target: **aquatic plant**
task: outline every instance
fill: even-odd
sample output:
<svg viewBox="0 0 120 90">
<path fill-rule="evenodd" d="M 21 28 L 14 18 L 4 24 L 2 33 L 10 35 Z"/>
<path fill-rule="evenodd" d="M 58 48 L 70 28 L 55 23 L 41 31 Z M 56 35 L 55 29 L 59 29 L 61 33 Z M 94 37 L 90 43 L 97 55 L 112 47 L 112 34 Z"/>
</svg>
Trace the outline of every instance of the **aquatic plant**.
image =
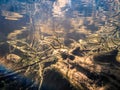
<svg viewBox="0 0 120 90">
<path fill-rule="evenodd" d="M 119 87 L 119 81 L 114 79 L 112 75 L 119 79 L 119 69 L 120 71 L 119 64 L 120 42 L 119 11 L 116 15 L 114 13 L 112 17 L 105 15 L 104 11 L 97 14 L 101 14 L 100 13 L 107 17 L 104 25 L 98 31 L 94 31 L 93 33 L 87 31 L 85 26 L 83 31 L 78 30 L 81 25 L 85 23 L 86 22 L 80 22 L 79 15 L 77 19 L 77 21 L 80 23 L 78 24 L 73 22 L 73 27 L 75 28 L 69 27 L 70 31 L 62 32 L 62 36 L 60 30 L 63 26 L 58 24 L 56 18 L 49 19 L 44 21 L 46 22 L 42 22 L 41 18 L 42 18 L 46 17 L 51 15 L 49 10 L 48 8 L 44 10 L 49 13 L 45 13 L 40 16 L 38 8 L 41 6 L 36 4 L 38 3 L 30 4 L 34 2 L 29 2 L 29 4 L 27 4 L 26 11 L 29 17 L 29 21 L 30 21 L 27 27 L 25 27 L 21 30 L 16 30 L 10 33 L 6 42 L 4 43 L 7 43 L 9 47 L 9 52 L 7 56 L 6 55 L 6 59 L 11 55 L 15 55 L 20 57 L 21 58 L 17 62 L 12 59 L 12 57 L 9 57 L 10 61 L 14 61 L 14 64 L 20 65 L 20 68 L 14 69 L 12 73 L 8 73 L 5 77 L 13 74 L 24 72 L 24 75 L 29 77 L 30 78 L 31 78 L 38 83 L 39 83 L 39 89 L 41 88 L 44 78 L 45 72 L 46 72 L 51 69 L 55 70 L 61 74 L 65 78 L 75 87 L 79 90 L 82 89 L 88 89 L 92 90 L 97 89 L 103 86 L 108 87 L 114 83 L 115 87 L 113 86 L 115 89 Z M 64 40 L 64 36 L 69 32 L 77 32 L 77 30 L 85 36 L 84 38 L 77 38 L 76 40 L 73 38 L 67 38 L 73 43 L 70 43 L 69 47 L 64 43 L 66 38 Z M 42 25 L 45 24 L 45 26 L 50 26 L 50 27 L 43 29 L 44 30 L 49 31 L 49 32 L 44 33 L 42 29 Z M 53 25 L 52 31 L 53 30 L 52 34 L 49 33 L 51 29 L 52 25 Z M 53 24 L 47 25 L 50 22 L 54 23 Z M 106 84 L 106 79 L 110 85 Z M 45 8 L 46 4 L 42 6 Z M 38 17 L 41 17 L 39 21 Z M 84 18 L 84 19 L 88 22 L 86 18 Z M 63 18 L 63 20 L 61 23 L 65 20 Z M 105 79 L 104 81 L 101 78 Z M 93 23 L 94 20 L 91 22 Z M 110 75 L 107 74 L 110 73 Z M 54 19 L 53 21 L 51 20 Z M 49 35 L 44 35 L 47 34 Z"/>
<path fill-rule="evenodd" d="M 28 76 L 31 77 L 30 75 L 35 75 L 38 77 L 33 77 L 33 79 L 37 81 L 40 85 L 39 89 L 40 88 L 44 79 L 44 72 L 45 72 L 50 69 L 54 69 L 63 74 L 63 76 L 69 80 L 75 87 L 79 89 L 88 88 L 96 88 L 99 86 L 94 86 L 95 84 L 94 82 L 93 86 L 90 86 L 93 82 L 94 80 L 93 78 L 92 78 L 95 74 L 96 77 L 103 77 L 104 75 L 104 78 L 108 77 L 111 81 L 112 83 L 115 82 L 118 87 L 119 82 L 115 81 L 113 81 L 113 79 L 105 74 L 101 75 L 100 73 L 102 67 L 104 71 L 105 66 L 107 66 L 107 65 L 103 63 L 103 65 L 99 67 L 99 64 L 101 64 L 102 60 L 99 58 L 95 58 L 101 56 L 100 57 L 102 58 L 111 57 L 111 56 L 115 58 L 116 57 L 116 53 L 112 54 L 111 51 L 118 50 L 119 52 L 120 43 L 119 39 L 119 35 L 118 26 L 112 25 L 110 23 L 100 28 L 103 29 L 94 33 L 96 34 L 92 34 L 88 36 L 84 39 L 82 39 L 78 42 L 74 40 L 70 47 L 66 47 L 60 37 L 56 36 L 52 36 L 41 38 L 34 37 L 34 42 L 31 43 L 32 39 L 28 39 L 31 40 L 30 43 L 29 43 L 27 39 L 23 38 L 18 39 L 16 38 L 13 40 L 8 40 L 7 43 L 14 49 L 10 52 L 15 54 L 15 50 L 17 50 L 21 52 L 21 56 L 22 58 L 20 62 L 22 66 L 19 69 L 15 70 L 15 72 L 25 70 L 25 75 L 29 75 Z M 83 73 L 79 72 L 80 71 L 74 71 L 74 68 L 72 70 L 72 66 L 73 67 L 80 69 L 78 68 L 82 68 L 79 70 L 81 71 L 84 66 L 85 70 Z M 79 75 L 83 78 L 79 78 L 79 80 L 83 80 L 84 81 L 79 81 L 73 80 L 73 78 L 75 75 Z M 92 54 L 93 57 L 94 55 L 95 62 L 90 58 Z M 112 75 L 115 70 L 111 67 L 112 68 L 110 68 Z M 83 85 L 82 84 L 78 85 L 78 83 L 82 83 L 87 84 L 86 87 Z M 114 60 L 111 58 L 108 59 L 114 62 L 116 60 L 114 59 Z M 104 60 L 108 65 L 110 62 L 111 61 L 107 62 L 105 58 Z M 85 72 L 88 73 L 87 76 L 88 77 L 84 76 Z M 90 69 L 91 71 L 92 72 L 89 72 L 85 69 Z M 95 70 L 95 68 L 93 67 L 97 67 L 99 69 Z M 71 56 L 75 57 L 72 60 Z M 33 37 L 35 35 L 37 35 L 33 33 Z M 92 71 L 96 70 L 96 73 Z M 93 63 L 97 62 L 97 64 L 95 64 Z M 95 81 L 96 80 L 100 78 L 96 78 Z M 63 72 L 63 68 L 64 66 L 64 70 Z M 89 75 L 91 75 L 93 76 L 91 77 Z M 115 32 L 112 34 L 110 33 Z M 111 26 L 111 27 L 109 26 L 110 24 Z M 91 81 L 89 80 L 93 80 L 93 81 Z M 23 34 L 25 33 L 20 33 Z M 16 34 L 15 37 L 17 36 Z M 82 60 L 81 58 L 82 56 Z"/>
</svg>

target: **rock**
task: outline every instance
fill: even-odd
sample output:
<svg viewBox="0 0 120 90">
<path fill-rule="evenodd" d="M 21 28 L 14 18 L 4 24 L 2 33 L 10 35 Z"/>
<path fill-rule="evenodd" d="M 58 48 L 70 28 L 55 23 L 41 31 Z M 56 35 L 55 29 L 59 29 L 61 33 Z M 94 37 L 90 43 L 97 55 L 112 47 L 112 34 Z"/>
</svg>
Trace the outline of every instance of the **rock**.
<svg viewBox="0 0 120 90">
<path fill-rule="evenodd" d="M 18 63 L 20 61 L 21 57 L 15 54 L 8 54 L 6 57 L 6 59 L 15 63 Z"/>
</svg>

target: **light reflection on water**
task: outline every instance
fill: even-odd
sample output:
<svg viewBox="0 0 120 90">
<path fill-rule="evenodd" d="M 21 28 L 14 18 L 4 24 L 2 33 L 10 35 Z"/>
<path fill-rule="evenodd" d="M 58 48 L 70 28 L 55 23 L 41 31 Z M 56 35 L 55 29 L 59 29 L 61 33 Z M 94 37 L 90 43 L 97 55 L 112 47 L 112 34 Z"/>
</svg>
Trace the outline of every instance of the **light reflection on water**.
<svg viewBox="0 0 120 90">
<path fill-rule="evenodd" d="M 17 30 L 21 28 L 22 27 L 28 27 L 32 24 L 34 24 L 34 26 L 38 26 L 41 27 L 41 31 L 43 31 L 43 33 L 49 33 L 49 31 L 53 31 L 54 32 L 56 30 L 60 31 L 60 30 L 64 33 L 73 31 L 74 32 L 78 31 L 77 33 L 81 31 L 83 31 L 82 32 L 86 30 L 89 32 L 95 31 L 98 30 L 99 26 L 97 25 L 99 24 L 103 25 L 105 20 L 97 17 L 94 17 L 95 11 L 96 10 L 94 4 L 96 3 L 91 0 L 87 1 L 79 0 L 64 0 L 66 1 L 60 0 L 38 0 L 31 0 L 33 1 L 27 0 L 4 0 L 0 1 L 0 19 L 1 17 L 0 24 L 0 28 L 4 34 L 9 33 L 15 30 Z M 47 31 L 46 31 L 47 29 L 51 29 Z M 96 20 L 94 19 L 97 18 Z M 68 36 L 67 34 L 66 36 Z"/>
<path fill-rule="evenodd" d="M 110 16 L 101 15 L 103 16 L 96 16 L 98 12 L 98 15 L 100 15 L 97 10 L 99 9 L 97 8 L 102 8 L 99 10 L 103 10 L 106 14 L 112 11 L 108 8 L 108 6 L 112 5 L 108 3 L 108 5 L 106 2 L 106 5 L 102 4 L 103 1 L 101 2 L 94 0 L 64 0 L 66 1 L 60 0 L 31 0 L 33 1 L 27 0 L 3 0 L 1 1 L 0 2 L 0 12 L 1 16 L 0 17 L 2 17 L 0 25 L 2 22 L 6 23 L 4 25 L 0 26 L 0 30 L 1 28 L 4 32 L 4 30 L 12 28 L 14 31 L 13 25 L 9 26 L 9 28 L 5 28 L 9 23 L 8 24 L 5 22 L 16 22 L 21 21 L 18 23 L 12 23 L 17 26 L 19 25 L 20 27 L 21 25 L 23 26 L 28 23 L 32 23 L 37 24 L 39 23 L 40 25 L 45 23 L 51 20 L 50 24 L 59 23 L 57 24 L 61 25 L 61 21 L 63 23 L 67 21 L 68 22 L 71 24 L 72 23 L 71 21 L 75 22 L 78 20 L 85 21 L 80 25 L 78 25 L 78 22 L 74 24 L 77 24 L 79 28 L 76 29 L 79 29 L 81 25 L 85 26 L 85 29 L 89 31 L 89 30 L 93 31 L 98 30 L 96 27 L 100 28 L 99 27 L 99 25 L 104 25 L 105 19 L 109 17 Z M 61 27 L 65 29 L 65 30 L 69 28 L 67 28 L 64 27 L 66 26 L 63 26 Z M 75 28 L 70 28 L 69 29 L 70 32 L 70 29 L 75 29 L 76 31 L 75 26 L 73 26 Z M 89 28 L 89 26 L 92 27 L 92 28 Z M 5 19 L 7 20 L 9 21 L 5 21 Z M 55 20 L 58 19 L 58 21 Z M 24 23 L 24 24 L 21 23 L 25 22 Z M 53 25 L 51 25 L 52 28 Z M 28 18 L 30 19 L 25 19 Z M 4 16 L 4 20 L 3 18 Z M 95 28 L 93 28 L 94 26 Z"/>
<path fill-rule="evenodd" d="M 71 39 L 73 39 L 77 41 L 86 37 L 86 35 L 92 34 L 93 33 L 98 30 L 99 30 L 99 28 L 105 24 L 106 20 L 114 14 L 117 10 L 117 5 L 115 2 L 116 6 L 113 11 L 113 9 L 107 7 L 113 4 L 103 2 L 108 0 L 0 0 L 0 42 L 4 40 L 15 38 L 15 35 L 13 34 L 17 33 L 20 34 L 16 31 L 21 31 L 24 29 L 30 32 L 31 33 L 35 33 L 37 37 L 39 33 L 38 34 L 39 29 L 43 35 L 46 36 L 55 35 L 52 33 L 56 32 L 57 33 L 66 40 Z M 27 38 L 27 35 L 26 32 L 24 36 L 19 36 L 19 38 Z M 67 40 L 66 42 L 64 42 L 66 45 L 69 44 Z M 3 71 L 3 67 L 0 67 L 0 71 L 2 69 Z"/>
<path fill-rule="evenodd" d="M 106 3 L 106 5 L 102 4 L 102 3 L 104 0 L 101 2 L 96 0 L 64 0 L 66 1 L 60 0 L 31 0 L 1 0 L 0 3 L 0 11 L 1 17 L 4 17 L 4 19 L 10 20 L 12 21 L 13 19 L 15 23 L 17 19 L 18 20 L 22 20 L 20 19 L 25 18 L 18 24 L 19 26 L 22 22 L 31 23 L 31 21 L 29 18 L 29 21 L 25 20 L 26 17 L 34 19 L 33 21 L 35 24 L 38 23 L 43 24 L 51 20 L 54 22 L 53 18 L 54 19 L 60 19 L 69 20 L 76 21 L 76 19 L 78 20 L 82 18 L 86 19 L 87 18 L 89 17 L 92 20 L 88 20 L 88 22 L 93 21 L 94 21 L 94 19 L 98 18 L 98 21 L 93 23 L 99 23 L 103 24 L 103 23 L 107 17 L 108 18 L 110 16 L 97 16 L 96 18 L 96 15 L 100 15 L 97 10 L 101 8 L 101 10 L 103 10 L 108 13 L 109 13 L 108 4 L 109 6 L 112 4 Z M 85 22 L 86 24 L 86 20 L 82 20 Z M 1 27 L 0 25 L 0 29 L 4 29 Z M 70 25 L 72 23 L 69 21 Z M 1 21 L 2 22 L 3 22 L 2 18 Z M 50 24 L 54 24 L 52 23 L 50 22 Z M 96 30 L 98 29 L 93 28 Z M 57 22 L 57 23 L 61 24 L 58 22 Z M 112 15 L 111 11 L 110 12 Z M 5 21 L 8 22 L 10 21 Z M 113 10 L 112 12 L 114 12 Z M 82 25 L 84 25 L 83 23 Z M 102 19 L 104 20 L 101 20 Z M 4 26 L 5 28 L 5 25 Z"/>
</svg>

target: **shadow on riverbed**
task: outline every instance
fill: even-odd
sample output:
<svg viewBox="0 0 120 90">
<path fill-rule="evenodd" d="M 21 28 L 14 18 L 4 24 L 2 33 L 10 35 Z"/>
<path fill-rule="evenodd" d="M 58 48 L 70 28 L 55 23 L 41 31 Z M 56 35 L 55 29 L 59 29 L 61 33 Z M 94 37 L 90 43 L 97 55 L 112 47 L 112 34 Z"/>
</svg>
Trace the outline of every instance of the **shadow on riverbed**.
<svg viewBox="0 0 120 90">
<path fill-rule="evenodd" d="M 28 79 L 28 78 L 18 74 L 19 73 L 14 73 L 11 71 L 7 70 L 4 66 L 0 65 L 0 90 L 38 90 L 38 86 L 40 85 L 35 84 L 35 82 L 30 79 Z M 75 90 L 66 79 L 65 79 L 57 72 L 51 70 L 51 71 L 46 72 L 46 75 L 45 73 L 43 84 L 40 90 Z"/>
<path fill-rule="evenodd" d="M 4 67 L 1 65 L 0 66 L 0 90 L 20 90 L 18 89 L 23 90 L 27 89 L 32 90 L 37 90 L 38 86 L 39 85 L 34 84 L 34 82 L 27 78 L 18 74 L 19 73 L 14 73 L 8 70 Z"/>
</svg>

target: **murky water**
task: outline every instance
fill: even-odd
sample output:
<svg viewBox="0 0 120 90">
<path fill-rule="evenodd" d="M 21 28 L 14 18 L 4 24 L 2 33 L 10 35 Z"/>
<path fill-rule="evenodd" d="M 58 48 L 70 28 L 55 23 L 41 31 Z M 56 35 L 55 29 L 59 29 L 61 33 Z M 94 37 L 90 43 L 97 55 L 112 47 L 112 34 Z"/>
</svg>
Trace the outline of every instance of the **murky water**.
<svg viewBox="0 0 120 90">
<path fill-rule="evenodd" d="M 119 0 L 0 0 L 0 56 L 4 56 L 12 52 L 12 49 L 8 47 L 9 42 L 8 41 L 22 40 L 27 42 L 31 47 L 36 47 L 40 46 L 39 42 L 43 43 L 39 41 L 45 38 L 54 37 L 52 36 L 58 37 L 63 40 L 64 45 L 69 47 L 72 42 L 74 41 L 78 42 L 81 39 L 83 39 L 90 35 L 94 34 L 95 32 L 100 30 L 100 28 L 108 23 L 109 19 L 110 18 L 118 13 L 120 8 Z M 1 66 L 0 67 L 0 76 L 3 74 L 7 74 L 5 69 Z M 13 53 L 22 56 L 21 51 L 17 50 Z M 70 85 L 67 81 L 66 82 L 61 90 L 64 88 L 71 89 L 68 87 L 63 87 L 66 85 Z M 29 84 L 30 82 L 28 81 L 24 81 Z M 45 86 L 45 90 L 52 90 L 50 89 L 46 89 L 46 87 Z M 58 79 L 62 77 L 58 75 Z M 42 49 L 38 48 L 37 47 L 38 51 Z M 23 45 L 19 44 L 18 47 Z M 64 82 L 64 79 L 63 81 L 60 82 Z M 47 85 L 49 82 L 48 80 Z M 23 51 L 25 50 L 20 50 Z"/>
</svg>

